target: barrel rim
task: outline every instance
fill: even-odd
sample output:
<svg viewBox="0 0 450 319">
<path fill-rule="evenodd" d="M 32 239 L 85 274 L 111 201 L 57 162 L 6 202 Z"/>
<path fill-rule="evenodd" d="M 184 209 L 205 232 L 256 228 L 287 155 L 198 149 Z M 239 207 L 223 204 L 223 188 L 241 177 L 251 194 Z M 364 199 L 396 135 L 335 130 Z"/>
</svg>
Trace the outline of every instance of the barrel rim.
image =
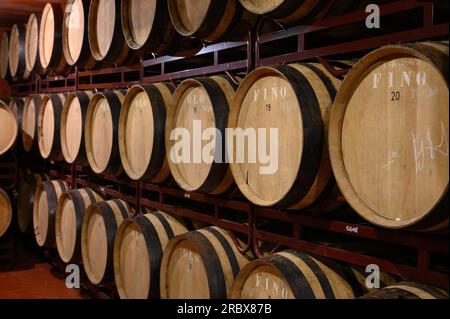
<svg viewBox="0 0 450 319">
<path fill-rule="evenodd" d="M 76 246 L 75 244 L 74 247 L 74 251 L 72 252 L 72 256 L 68 257 L 65 253 L 62 248 L 61 237 L 61 218 L 63 206 L 67 200 L 72 200 L 72 198 L 70 192 L 72 191 L 68 191 L 64 193 L 63 193 L 58 201 L 55 217 L 55 227 L 56 247 L 59 255 L 63 262 L 68 263 L 72 260 Z"/>
<path fill-rule="evenodd" d="M 16 142 L 17 141 L 18 133 L 18 124 L 17 119 L 14 112 L 12 110 L 7 104 L 0 100 L 0 108 L 1 108 L 5 110 L 15 119 L 14 124 L 15 128 L 13 133 L 11 141 L 6 145 L 4 149 L 0 149 L 0 156 L 4 154 L 10 150 Z"/>
<path fill-rule="evenodd" d="M 15 79 L 19 79 L 21 78 L 26 79 L 27 77 L 25 57 L 25 37 L 26 29 L 25 24 L 18 23 L 20 24 L 14 24 L 11 30 L 9 42 L 9 71 L 11 76 Z M 17 67 L 12 67 L 11 51 L 12 49 L 12 38 L 13 32 L 17 32 L 18 36 L 18 48 Z"/>
<path fill-rule="evenodd" d="M 421 44 L 402 44 L 398 45 L 390 45 L 384 46 L 369 53 L 356 63 L 348 74 L 336 96 L 331 113 L 329 124 L 329 136 L 328 134 L 330 159 L 336 181 L 342 193 L 351 207 L 363 218 L 370 223 L 380 227 L 392 229 L 400 229 L 407 228 L 418 225 L 427 218 L 442 201 L 448 192 L 448 184 L 440 199 L 429 212 L 408 221 L 395 221 L 383 217 L 373 210 L 360 199 L 358 194 L 354 189 L 347 175 L 346 171 L 341 147 L 342 143 L 342 126 L 348 101 L 352 96 L 361 80 L 363 75 L 367 73 L 370 65 L 373 68 L 375 64 L 383 59 L 393 60 L 397 58 L 406 57 L 412 57 L 420 59 L 430 64 L 443 78 L 447 80 L 447 89 L 449 85 L 447 76 L 437 66 L 436 59 L 433 55 L 429 55 L 419 50 Z"/>
<path fill-rule="evenodd" d="M 60 131 L 61 115 L 61 111 L 63 107 L 63 102 L 61 101 L 63 94 L 51 94 L 47 95 L 43 95 L 41 102 L 41 106 L 39 109 L 37 121 L 38 135 L 38 141 L 39 151 L 41 155 L 44 159 L 49 159 L 56 160 L 60 159 L 61 151 Z M 54 125 L 53 138 L 51 146 L 48 150 L 45 150 L 43 143 L 43 115 L 50 100 L 53 113 L 53 119 Z"/>
<path fill-rule="evenodd" d="M 42 96 L 38 94 L 34 94 L 36 95 L 28 96 L 26 99 L 24 105 L 23 114 L 28 107 L 29 103 L 33 102 L 34 106 L 34 120 L 33 139 L 31 143 L 28 148 L 24 143 L 26 139 L 24 138 L 25 134 L 25 131 L 23 126 L 25 122 L 23 120 L 21 129 L 22 133 L 22 144 L 25 151 L 26 152 L 31 152 L 37 150 L 38 152 L 38 117 L 39 111 L 41 107 L 42 101 Z"/>
</svg>

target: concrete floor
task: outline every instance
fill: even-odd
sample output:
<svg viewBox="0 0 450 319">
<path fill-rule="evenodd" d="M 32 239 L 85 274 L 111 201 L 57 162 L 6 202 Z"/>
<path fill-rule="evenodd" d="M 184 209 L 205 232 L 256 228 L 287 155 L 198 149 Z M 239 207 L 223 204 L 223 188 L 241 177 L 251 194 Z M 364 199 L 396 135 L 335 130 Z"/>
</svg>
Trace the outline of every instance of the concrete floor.
<svg viewBox="0 0 450 319">
<path fill-rule="evenodd" d="M 53 270 L 51 265 L 46 262 L 37 252 L 32 249 L 28 249 L 23 246 L 15 244 L 15 262 L 12 269 L 5 271 L 0 271 L 0 299 L 83 299 L 78 290 L 68 289 L 65 284 L 64 279 Z"/>
</svg>

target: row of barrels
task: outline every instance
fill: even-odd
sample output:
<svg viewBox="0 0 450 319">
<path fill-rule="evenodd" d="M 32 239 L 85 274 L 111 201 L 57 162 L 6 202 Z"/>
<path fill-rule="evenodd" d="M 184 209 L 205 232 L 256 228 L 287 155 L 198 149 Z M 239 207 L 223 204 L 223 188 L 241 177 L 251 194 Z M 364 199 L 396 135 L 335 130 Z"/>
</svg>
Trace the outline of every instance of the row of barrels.
<svg viewBox="0 0 450 319">
<path fill-rule="evenodd" d="M 301 22 L 311 22 L 327 7 L 324 1 L 280 1 L 274 2 L 238 0 L 204 0 L 200 1 L 184 0 L 72 0 L 65 2 L 64 6 L 56 3 L 48 3 L 41 12 L 31 14 L 26 25 L 15 24 L 10 33 L 4 32 L 1 38 L 0 74 L 4 79 L 9 73 L 13 79 L 26 80 L 35 72 L 59 74 L 76 65 L 82 68 L 90 69 L 100 64 L 120 64 L 131 61 L 136 52 L 141 55 L 176 53 L 185 42 L 190 44 L 186 47 L 193 46 L 202 47 L 196 41 L 182 41 L 183 37 L 200 39 L 207 42 L 211 42 L 232 37 L 237 31 L 240 21 L 256 21 L 256 15 L 262 14 L 286 23 Z M 347 2 L 341 5 L 332 12 L 353 7 L 353 1 Z"/>
<path fill-rule="evenodd" d="M 189 298 L 210 299 L 349 299 L 363 296 L 367 298 L 418 298 L 423 299 L 448 298 L 448 293 L 441 289 L 421 284 L 404 282 L 397 283 L 398 278 L 384 273 L 380 274 L 380 285 L 387 289 L 379 290 L 368 287 L 365 270 L 355 266 L 343 265 L 321 257 L 293 250 L 284 251 L 270 256 L 253 260 L 252 255 L 243 255 L 237 249 L 232 236 L 226 230 L 216 227 L 203 228 L 189 232 L 188 228 L 182 220 L 160 211 L 148 212 L 143 215 L 135 215 L 127 203 L 121 200 L 104 200 L 101 195 L 88 188 L 69 190 L 65 181 L 56 180 L 39 183 L 34 196 L 33 217 L 36 240 L 40 247 L 56 247 L 62 260 L 66 263 L 82 264 L 89 281 L 96 285 L 115 283 L 120 297 L 127 299 L 184 299 Z"/>
<path fill-rule="evenodd" d="M 44 158 L 59 159 L 64 157 L 67 162 L 83 165 L 89 163 L 94 172 L 100 174 L 119 174 L 124 171 L 132 179 L 161 183 L 171 174 L 180 187 L 189 192 L 220 194 L 228 190 L 234 181 L 244 196 L 257 206 L 326 211 L 340 191 L 354 210 L 371 223 L 386 228 L 405 228 L 422 231 L 445 231 L 448 227 L 448 94 L 448 42 L 428 42 L 383 47 L 362 58 L 352 69 L 343 82 L 330 74 L 324 66 L 314 63 L 302 63 L 259 68 L 243 79 L 217 76 L 184 80 L 176 89 L 170 84 L 137 85 L 128 91 L 107 91 L 93 95 L 89 92 L 29 97 L 25 102 L 22 118 L 22 140 L 25 150 L 39 150 Z M 348 67 L 348 62 L 335 62 L 335 68 Z"/>
</svg>

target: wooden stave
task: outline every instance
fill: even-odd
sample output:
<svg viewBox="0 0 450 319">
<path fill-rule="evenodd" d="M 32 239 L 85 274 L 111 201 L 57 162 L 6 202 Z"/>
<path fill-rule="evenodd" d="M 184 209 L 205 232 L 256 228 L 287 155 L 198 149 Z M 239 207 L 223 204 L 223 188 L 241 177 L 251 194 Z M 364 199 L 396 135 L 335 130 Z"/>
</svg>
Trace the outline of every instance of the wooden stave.
<svg viewBox="0 0 450 319">
<path fill-rule="evenodd" d="M 72 164 L 84 166 L 88 165 L 85 143 L 85 131 L 86 115 L 89 104 L 92 97 L 89 93 L 81 91 L 73 92 L 68 95 L 62 109 L 60 129 L 61 150 L 64 158 L 67 163 Z M 71 101 L 76 98 L 79 100 L 81 109 L 82 121 L 82 136 L 80 142 L 80 146 L 78 154 L 74 161 L 68 159 L 66 142 L 64 137 L 65 135 L 67 123 L 67 116 L 69 109 Z"/>
<path fill-rule="evenodd" d="M 148 52 L 152 52 L 153 54 L 160 55 L 171 52 L 171 48 L 174 42 L 178 43 L 181 40 L 171 22 L 166 1 L 162 0 L 156 0 L 157 4 L 155 18 L 151 31 L 147 40 L 143 45 L 139 45 L 134 41 L 130 27 L 128 12 L 129 0 L 121 0 L 121 19 L 122 31 L 126 42 L 129 48 L 145 56 Z M 163 29 L 158 30 L 158 26 Z"/>
<path fill-rule="evenodd" d="M 77 189 L 69 190 L 62 195 L 58 201 L 58 205 L 56 210 L 55 223 L 55 233 L 57 250 L 61 260 L 67 264 L 78 264 L 82 261 L 81 250 L 81 230 L 84 213 L 89 206 L 103 200 L 102 197 L 90 188 L 84 188 L 82 189 Z M 61 242 L 61 217 L 63 206 L 65 200 L 69 200 L 73 202 L 76 215 L 76 240 L 73 253 L 71 257 L 67 258 L 62 251 Z"/>
<path fill-rule="evenodd" d="M 61 180 L 50 181 L 41 183 L 37 188 L 35 194 L 35 198 L 33 206 L 33 224 L 35 233 L 36 241 L 39 247 L 44 248 L 55 248 L 56 243 L 55 230 L 55 221 L 57 205 L 59 199 L 61 195 L 69 189 L 69 188 L 66 182 Z M 48 221 L 47 232 L 45 240 L 39 240 L 36 235 L 36 220 L 39 208 L 39 198 L 42 192 L 46 193 L 47 200 L 49 211 L 47 212 L 48 216 Z M 56 189 L 55 185 L 59 185 Z"/>
<path fill-rule="evenodd" d="M 175 89 L 172 85 L 165 83 L 154 85 L 136 85 L 129 90 L 126 96 L 121 109 L 119 120 L 118 134 L 119 152 L 122 165 L 125 172 L 131 179 L 136 180 L 145 179 L 156 183 L 160 183 L 166 180 L 170 174 L 169 166 L 166 155 L 165 142 L 166 121 L 168 109 L 170 109 L 172 96 L 165 96 L 158 85 L 164 85 L 173 94 Z M 145 92 L 150 101 L 154 118 L 154 123 L 156 127 L 154 136 L 159 138 L 154 138 L 154 145 L 148 166 L 143 176 L 138 176 L 132 172 L 125 149 L 125 142 L 124 134 L 126 123 L 126 117 L 128 113 L 129 106 L 132 102 L 135 95 L 140 92 Z"/>
<path fill-rule="evenodd" d="M 0 75 L 1 79 L 6 80 L 10 78 L 9 59 L 9 40 L 10 36 L 9 32 L 3 30 L 0 45 L 3 41 L 3 38 L 6 37 L 6 50 L 7 54 L 5 55 L 6 61 L 6 68 L 5 70 L 1 69 L 0 73 Z"/>
<path fill-rule="evenodd" d="M 393 285 L 370 293 L 366 295 L 359 298 L 360 299 L 449 299 L 448 292 L 443 290 L 436 287 L 430 286 L 425 284 L 413 282 L 400 282 Z"/>
<path fill-rule="evenodd" d="M 177 8 L 177 0 L 169 0 L 168 3 L 169 14 L 173 25 L 179 34 L 185 37 L 193 37 L 209 42 L 214 42 L 224 38 L 231 32 L 241 18 L 244 10 L 240 3 L 236 0 L 226 1 L 227 0 L 212 1 L 209 7 L 204 20 L 198 30 L 192 31 L 186 29 L 180 21 L 180 15 Z M 233 12 L 231 19 L 222 13 Z"/>
<path fill-rule="evenodd" d="M 42 97 L 41 95 L 35 94 L 36 95 L 28 96 L 24 104 L 23 114 L 24 114 L 27 108 L 28 104 L 32 101 L 34 102 L 35 108 L 35 118 L 34 133 L 33 140 L 31 144 L 29 149 L 25 146 L 25 142 L 23 126 L 21 127 L 22 133 L 22 138 L 21 136 L 23 148 L 26 152 L 39 153 L 38 138 L 38 117 L 39 111 L 41 107 Z"/>
<path fill-rule="evenodd" d="M 25 80 L 29 77 L 26 71 L 25 58 L 25 37 L 26 29 L 25 25 L 19 24 L 14 24 L 10 36 L 9 62 L 9 71 L 11 76 L 15 81 L 23 79 Z M 19 52 L 17 52 L 18 56 L 18 66 L 16 71 L 13 75 L 11 64 L 11 58 L 12 54 L 11 49 L 11 39 L 12 33 L 15 28 L 17 28 L 19 37 L 18 41 L 19 45 Z"/>
<path fill-rule="evenodd" d="M 91 54 L 90 50 L 88 34 L 88 28 L 89 12 L 90 0 L 81 0 L 83 5 L 84 19 L 84 29 L 83 42 L 80 54 L 77 60 L 72 59 L 69 51 L 68 34 L 68 28 L 66 22 L 69 17 L 70 10 L 68 6 L 73 4 L 75 0 L 68 0 L 65 4 L 65 8 L 63 18 L 64 22 L 62 28 L 62 43 L 63 53 L 66 63 L 70 66 L 77 66 L 81 68 L 89 70 L 95 68 L 97 62 Z"/>
<path fill-rule="evenodd" d="M 93 171 L 99 174 L 110 175 L 120 175 L 122 172 L 118 139 L 118 130 L 120 115 L 120 111 L 122 106 L 122 102 L 124 98 L 123 94 L 119 91 L 104 91 L 106 92 L 98 93 L 93 96 L 89 104 L 86 115 L 85 128 L 85 137 L 86 155 L 90 166 Z M 93 152 L 90 133 L 91 129 L 91 120 L 93 112 L 97 102 L 97 101 L 102 98 L 106 99 L 110 108 L 113 124 L 113 140 L 111 154 L 108 165 L 104 171 L 97 171 L 93 167 L 92 163 L 94 163 L 92 156 L 92 152 Z"/>
<path fill-rule="evenodd" d="M 233 284 L 231 298 L 236 299 L 242 298 L 242 290 L 250 274 L 259 267 L 266 266 L 275 270 L 285 281 L 289 286 L 292 291 L 294 299 L 352 299 L 365 293 L 365 288 L 360 283 L 350 267 L 337 264 L 330 260 L 314 255 L 309 255 L 303 252 L 294 250 L 289 250 L 252 261 L 243 268 Z M 310 278 L 306 273 L 313 273 L 319 285 L 313 288 L 309 280 Z M 331 273 L 339 278 L 338 283 L 331 282 L 327 276 L 327 272 Z M 295 260 L 300 261 L 305 268 L 300 268 L 295 262 Z"/>
<path fill-rule="evenodd" d="M 13 213 L 11 200 L 8 194 L 1 188 L 0 189 L 0 198 L 3 198 L 4 203 L 5 202 L 9 209 L 10 210 L 6 211 L 8 219 L 6 221 L 6 225 L 5 223 L 1 229 L 0 227 L 0 238 L 7 232 L 10 226 L 12 221 L 12 217 Z M 4 211 L 3 212 L 2 210 L 1 215 L 3 215 Z"/>
<path fill-rule="evenodd" d="M 328 155 L 324 142 L 326 129 L 320 109 L 320 104 L 313 86 L 305 75 L 295 68 L 296 65 L 304 66 L 311 69 L 314 74 L 320 78 L 321 85 L 325 87 L 325 91 L 332 100 L 340 81 L 334 78 L 321 67 L 312 63 L 300 63 L 289 65 L 278 65 L 259 68 L 248 75 L 241 84 L 234 99 L 230 114 L 228 127 L 235 128 L 240 114 L 240 109 L 244 100 L 252 85 L 264 75 L 271 75 L 280 76 L 290 84 L 295 93 L 298 101 L 304 101 L 298 104 L 302 115 L 303 127 L 309 126 L 308 134 L 303 137 L 303 143 L 310 146 L 307 153 L 304 149 L 301 160 L 301 165 L 298 170 L 296 180 L 288 193 L 280 201 L 268 203 L 250 192 L 239 186 L 247 183 L 240 172 L 239 164 L 234 163 L 230 164 L 234 179 L 244 196 L 254 203 L 261 206 L 294 209 L 305 208 L 304 200 L 305 200 L 315 182 L 320 170 L 330 166 L 329 162 L 323 162 L 323 157 Z M 313 202 L 309 203 L 306 207 L 313 210 L 317 207 L 321 207 L 321 203 L 328 194 L 334 195 L 335 183 L 330 169 L 329 182 Z"/>
<path fill-rule="evenodd" d="M 353 189 L 346 175 L 342 157 L 342 151 L 339 146 L 342 141 L 341 131 L 345 110 L 343 110 L 346 99 L 340 92 L 347 90 L 350 82 L 357 80 L 367 67 L 377 60 L 381 53 L 381 57 L 397 56 L 404 56 L 415 57 L 427 61 L 436 66 L 436 69 L 440 70 L 448 85 L 449 76 L 448 69 L 448 54 L 446 60 L 442 51 L 432 45 L 439 45 L 448 47 L 448 43 L 425 43 L 389 45 L 380 48 L 371 52 L 361 59 L 353 68 L 347 76 L 337 96 L 331 113 L 329 133 L 329 152 L 334 175 L 341 192 L 349 204 L 359 215 L 370 223 L 384 228 L 401 229 L 406 229 L 414 231 L 431 232 L 448 231 L 448 210 L 449 204 L 448 187 L 435 207 L 418 221 L 404 225 L 395 225 L 383 223 L 379 220 L 375 213 L 361 200 Z"/>
<path fill-rule="evenodd" d="M 237 85 L 228 78 L 219 76 L 218 77 L 189 79 L 182 82 L 177 88 L 174 93 L 172 107 L 168 110 L 166 128 L 166 154 L 170 154 L 171 144 L 170 137 L 170 133 L 175 127 L 175 123 L 178 110 L 178 103 L 187 89 L 192 85 L 200 85 L 207 93 L 212 102 L 212 106 L 214 113 L 216 126 L 222 133 L 222 144 L 224 148 L 226 147 L 225 134 L 228 119 L 232 105 L 232 98 L 223 90 L 218 81 L 226 81 L 235 93 Z M 225 163 L 218 163 L 214 162 L 210 170 L 208 177 L 201 187 L 193 189 L 180 177 L 177 166 L 170 159 L 168 160 L 171 174 L 179 186 L 187 191 L 194 191 L 203 193 L 207 193 L 215 195 L 226 192 L 234 183 L 229 165 Z M 225 154 L 226 148 L 222 154 Z"/>
<path fill-rule="evenodd" d="M 58 161 L 62 160 L 62 155 L 60 135 L 60 131 L 61 115 L 63 108 L 65 96 L 64 94 L 52 94 L 50 95 L 44 95 L 42 99 L 41 106 L 39 110 L 38 118 L 37 122 L 38 130 L 38 140 L 39 150 L 42 158 L 47 159 Z M 53 141 L 51 151 L 48 156 L 43 153 L 44 151 L 42 150 L 41 141 L 43 133 L 42 132 L 43 129 L 42 124 L 42 118 L 45 107 L 44 107 L 48 100 L 50 100 L 52 104 L 54 117 L 54 124 Z"/>
<path fill-rule="evenodd" d="M 28 21 L 26 25 L 25 46 L 25 66 L 26 70 L 30 75 L 27 77 L 31 79 L 38 70 L 38 66 L 40 66 L 39 47 L 39 29 L 41 18 L 40 14 L 34 13 L 32 13 L 29 17 Z M 29 31 L 30 24 L 33 20 L 31 19 L 35 19 L 37 26 L 38 36 L 36 40 L 37 40 L 37 47 L 35 61 L 33 66 L 29 65 L 28 57 L 28 53 L 27 51 L 28 47 Z"/>
<path fill-rule="evenodd" d="M 114 264 L 113 260 L 114 256 L 114 243 L 117 230 L 121 223 L 132 215 L 132 211 L 126 202 L 119 200 L 109 200 L 111 201 L 98 202 L 89 206 L 84 213 L 81 234 L 81 245 L 82 259 L 85 271 L 90 282 L 97 285 L 114 282 Z M 107 257 L 106 268 L 103 277 L 98 280 L 94 277 L 90 268 L 88 255 L 87 242 L 87 226 L 90 216 L 96 209 L 102 214 L 107 232 Z M 114 207 L 118 207 L 120 209 L 116 210 L 111 208 L 112 203 L 114 203 Z"/>
<path fill-rule="evenodd" d="M 231 288 L 233 281 L 244 266 L 248 261 L 248 257 L 240 254 L 236 248 L 233 241 L 227 231 L 217 227 L 210 227 L 200 230 L 191 232 L 174 237 L 169 243 L 164 251 L 163 258 L 161 264 L 160 287 L 161 299 L 168 299 L 167 284 L 167 279 L 171 274 L 167 274 L 167 268 L 173 251 L 176 246 L 183 241 L 187 240 L 192 243 L 201 257 L 207 273 L 207 278 L 213 279 L 213 282 L 208 281 L 210 299 L 225 299 L 231 295 Z M 218 252 L 211 242 L 205 234 L 212 237 L 219 242 L 221 246 L 219 247 L 223 254 L 228 260 L 227 266 L 225 272 L 231 275 L 233 278 L 226 278 L 223 269 L 224 265 L 218 256 Z M 221 239 L 217 238 L 217 234 L 221 235 Z"/>
<path fill-rule="evenodd" d="M 114 247 L 114 264 L 115 282 L 121 299 L 128 299 L 124 290 L 122 282 L 122 276 L 119 263 L 121 244 L 121 240 L 125 231 L 129 225 L 134 224 L 138 226 L 146 241 L 149 255 L 150 275 L 150 282 L 148 294 L 145 299 L 160 299 L 160 268 L 164 251 L 167 246 L 169 241 L 174 237 L 188 232 L 188 229 L 180 222 L 175 219 L 171 220 L 166 213 L 156 211 L 145 215 L 139 215 L 123 221 L 117 231 Z M 151 220 L 151 215 L 158 219 L 163 227 L 159 230 L 164 230 L 165 235 L 160 235 L 158 230 Z M 166 237 L 169 240 L 161 240 Z"/>
<path fill-rule="evenodd" d="M 63 15 L 64 15 L 62 7 L 58 4 L 47 3 L 42 14 L 41 21 L 39 28 L 39 58 L 41 66 L 41 74 L 46 75 L 56 74 L 60 74 L 65 72 L 69 69 L 64 57 L 62 45 L 62 37 Z M 55 28 L 54 30 L 53 47 L 52 54 L 47 66 L 41 65 L 45 59 L 42 58 L 42 48 L 41 50 L 43 33 L 42 23 L 46 23 L 45 22 L 44 12 L 51 9 L 53 11 Z"/>
<path fill-rule="evenodd" d="M 24 234 L 28 234 L 32 232 L 33 216 L 33 205 L 35 197 L 35 194 L 39 185 L 43 182 L 47 181 L 50 179 L 48 175 L 44 174 L 35 174 L 21 173 L 22 179 L 21 177 L 20 183 L 21 183 L 18 189 L 18 197 L 17 214 L 18 224 L 20 231 Z"/>
<path fill-rule="evenodd" d="M 113 39 L 108 53 L 103 58 L 98 52 L 97 45 L 95 41 L 97 36 L 92 30 L 96 30 L 96 21 L 94 15 L 98 6 L 98 0 L 92 0 L 89 7 L 88 30 L 88 38 L 90 50 L 92 55 L 97 62 L 101 62 L 107 64 L 112 64 L 116 65 L 125 63 L 132 59 L 133 55 L 128 46 L 123 35 L 121 25 L 121 19 L 120 0 L 115 0 L 116 15 Z"/>
<path fill-rule="evenodd" d="M 10 150 L 16 143 L 18 136 L 18 129 L 17 118 L 13 110 L 7 104 L 0 100 L 0 109 L 2 109 L 9 113 L 12 118 L 14 118 L 13 123 L 14 121 L 14 127 L 15 125 L 14 131 L 9 141 L 2 150 L 1 148 L 0 150 L 0 156 L 4 154 Z"/>
</svg>

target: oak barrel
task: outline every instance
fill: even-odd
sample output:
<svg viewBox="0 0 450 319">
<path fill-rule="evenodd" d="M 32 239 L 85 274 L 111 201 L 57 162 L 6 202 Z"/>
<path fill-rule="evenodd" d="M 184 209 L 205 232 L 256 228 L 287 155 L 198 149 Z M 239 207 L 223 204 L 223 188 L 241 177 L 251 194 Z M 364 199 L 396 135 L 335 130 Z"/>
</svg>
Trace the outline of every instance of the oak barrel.
<svg viewBox="0 0 450 319">
<path fill-rule="evenodd" d="M 63 51 L 65 59 L 68 65 L 73 66 L 77 65 L 81 68 L 87 69 L 91 69 L 95 67 L 97 62 L 91 54 L 89 44 L 88 30 L 89 10 L 90 0 L 70 0 L 65 2 L 64 18 L 64 22 L 62 31 Z"/>
<path fill-rule="evenodd" d="M 87 275 L 90 282 L 96 285 L 114 281 L 114 267 L 113 263 L 114 241 L 117 230 L 123 221 L 129 218 L 131 210 L 127 203 L 121 200 L 113 200 L 109 201 L 95 203 L 88 207 L 84 214 L 83 218 L 81 244 L 83 264 Z"/>
<path fill-rule="evenodd" d="M 55 223 L 56 211 L 59 199 L 62 195 L 64 193 L 69 189 L 67 183 L 61 180 L 55 180 L 41 183 L 35 192 L 35 197 L 33 207 L 33 222 L 35 238 L 37 243 L 40 247 L 50 248 L 54 248 L 56 244 L 55 239 Z"/>
<path fill-rule="evenodd" d="M 370 293 L 360 298 L 361 299 L 449 299 L 448 291 L 444 291 L 443 289 L 420 283 L 410 282 L 400 282 L 396 284 Z"/>
<path fill-rule="evenodd" d="M 13 110 L 6 104 L 0 100 L 0 129 L 1 127 L 0 136 L 0 155 L 2 155 L 11 149 L 14 145 L 16 141 L 18 133 L 18 125 L 16 116 Z"/>
<path fill-rule="evenodd" d="M 140 52 L 145 55 L 149 52 L 159 55 L 166 53 L 175 43 L 179 43 L 178 34 L 171 23 L 166 0 L 122 0 L 121 5 L 121 14 L 122 30 L 126 41 L 129 47 L 134 50 Z"/>
<path fill-rule="evenodd" d="M 242 268 L 248 263 L 248 259 L 237 250 L 232 238 L 228 232 L 217 227 L 211 227 L 174 237 L 169 243 L 164 252 L 161 267 L 160 287 L 161 289 L 161 298 L 166 299 L 225 299 L 230 296 L 232 284 Z"/>
<path fill-rule="evenodd" d="M 119 147 L 121 160 L 124 170 L 129 177 L 134 180 L 138 180 L 142 178 L 157 183 L 162 182 L 169 176 L 170 172 L 166 158 L 165 145 L 165 134 L 167 109 L 171 107 L 172 100 L 173 86 L 166 84 L 156 84 L 154 85 L 138 85 L 131 88 L 128 92 L 122 106 L 119 123 Z"/>
<path fill-rule="evenodd" d="M 118 64 L 124 63 L 131 55 L 130 49 L 129 48 L 125 41 L 121 26 L 121 15 L 120 0 L 93 0 L 90 2 L 88 24 L 88 36 L 91 52 L 95 60 L 107 63 Z"/>
<path fill-rule="evenodd" d="M 61 114 L 65 100 L 65 94 L 53 94 L 51 95 L 43 95 L 41 107 L 38 114 L 38 143 L 41 156 L 45 159 L 58 160 L 62 160 L 60 133 Z"/>
<path fill-rule="evenodd" d="M 351 274 L 332 263 L 309 255 L 299 251 L 289 250 L 270 256 L 255 260 L 244 266 L 234 282 L 231 297 L 235 299 L 352 299 L 359 296 L 362 292 L 360 285 Z"/>
<path fill-rule="evenodd" d="M 38 151 L 38 124 L 37 126 L 39 110 L 41 106 L 42 98 L 40 95 L 33 95 L 26 98 L 24 105 L 21 130 L 22 130 L 22 141 L 23 147 L 26 152 L 34 151 Z"/>
<path fill-rule="evenodd" d="M 194 37 L 205 41 L 212 42 L 216 41 L 226 36 L 241 19 L 243 8 L 237 0 L 168 0 L 168 6 L 171 20 L 175 28 L 182 36 L 189 37 Z"/>
<path fill-rule="evenodd" d="M 81 229 L 83 220 L 83 216 L 87 208 L 92 204 L 94 204 L 103 200 L 101 196 L 89 188 L 85 188 L 81 189 L 76 189 L 65 192 L 59 199 L 56 212 L 55 225 L 56 246 L 57 246 L 58 253 L 62 261 L 68 264 L 78 264 L 81 260 Z"/>
<path fill-rule="evenodd" d="M 247 76 L 238 88 L 229 119 L 229 127 L 235 129 L 234 136 L 228 138 L 228 152 L 232 172 L 237 185 L 242 193 L 254 204 L 267 207 L 271 206 L 300 209 L 310 207 L 327 192 L 332 190 L 333 180 L 326 139 L 331 108 L 336 92 L 340 85 L 340 81 L 330 74 L 322 65 L 314 63 L 301 63 L 289 65 L 281 65 L 259 68 Z M 270 159 L 264 160 L 260 155 L 261 151 L 270 155 Z"/>
<path fill-rule="evenodd" d="M 13 211 L 11 201 L 9 196 L 1 187 L 0 189 L 0 238 L 5 234 L 11 224 Z"/>
<path fill-rule="evenodd" d="M 59 74 L 67 70 L 67 66 L 64 57 L 62 45 L 63 10 L 60 4 L 47 3 L 43 10 L 39 30 L 39 58 L 42 69 L 41 71 L 46 74 Z"/>
<path fill-rule="evenodd" d="M 50 179 L 48 175 L 42 173 L 38 174 L 32 174 L 28 172 L 21 172 L 19 176 L 20 176 L 20 183 L 18 187 L 18 197 L 17 212 L 18 224 L 19 228 L 22 233 L 31 233 L 33 228 L 33 204 L 35 200 L 35 194 L 42 182 L 48 181 Z"/>
<path fill-rule="evenodd" d="M 120 91 L 105 91 L 107 92 L 98 93 L 92 98 L 89 104 L 86 116 L 85 131 L 85 142 L 87 157 L 91 168 L 96 174 L 116 175 L 121 173 L 121 167 L 118 137 L 118 130 L 121 107 L 125 97 Z"/>
<path fill-rule="evenodd" d="M 178 185 L 186 191 L 219 194 L 228 190 L 234 181 L 225 158 L 225 142 L 227 122 L 231 104 L 235 96 L 236 85 L 227 78 L 219 76 L 208 78 L 200 78 L 184 80 L 176 89 L 173 99 L 173 106 L 169 109 L 166 127 L 166 149 L 171 173 Z M 207 133 L 212 129 L 220 130 L 222 137 Z M 199 139 L 207 135 L 200 143 Z M 186 146 L 190 146 L 190 150 L 186 150 Z M 208 152 L 202 152 L 208 148 Z"/>
<path fill-rule="evenodd" d="M 92 97 L 93 93 L 89 91 L 82 91 L 78 92 L 72 92 L 67 97 L 64 104 L 61 117 L 60 132 L 61 147 L 63 156 L 66 162 L 70 164 L 83 165 L 87 164 L 87 161 L 85 145 L 85 127 L 86 115 L 89 104 Z"/>
<path fill-rule="evenodd" d="M 40 65 L 38 50 L 39 48 L 39 32 L 40 16 L 34 13 L 29 16 L 26 26 L 25 43 L 25 65 L 26 71 L 32 75 L 37 69 Z"/>
<path fill-rule="evenodd" d="M 448 183 L 449 179 L 448 154 L 449 147 L 448 142 L 449 131 L 448 44 L 436 43 L 419 43 L 389 46 L 376 50 L 361 59 L 347 76 L 336 98 L 330 120 L 329 144 L 332 167 L 339 187 L 349 204 L 364 218 L 371 223 L 381 227 L 398 229 L 405 228 L 424 231 L 439 231 L 448 229 Z"/>
<path fill-rule="evenodd" d="M 295 23 L 310 24 L 318 19 L 325 14 L 328 15 L 327 11 L 331 14 L 338 15 L 343 13 L 354 7 L 357 2 L 352 0 L 340 1 L 333 3 L 331 8 L 328 8 L 331 2 L 326 0 L 308 0 L 304 1 L 292 0 L 279 0 L 275 1 L 259 0 L 239 0 L 243 7 L 254 14 L 263 15 L 272 19 L 274 19 L 284 24 L 291 24 Z"/>
<path fill-rule="evenodd" d="M 1 34 L 0 45 L 0 75 L 1 79 L 7 79 L 10 74 L 9 69 L 9 35 L 7 31 L 3 31 Z"/>
<path fill-rule="evenodd" d="M 174 237 L 188 232 L 187 228 L 175 218 L 163 212 L 154 212 L 142 216 L 138 216 L 125 220 L 118 229 L 116 236 L 114 251 L 114 265 L 115 281 L 119 294 L 122 299 L 159 299 L 160 293 L 160 269 L 163 253 L 169 241 Z"/>
<path fill-rule="evenodd" d="M 9 50 L 9 69 L 11 77 L 15 80 L 25 80 L 29 78 L 29 74 L 26 70 L 25 55 L 25 39 L 26 29 L 25 25 L 19 24 L 14 24 L 11 31 L 10 35 Z"/>
</svg>

